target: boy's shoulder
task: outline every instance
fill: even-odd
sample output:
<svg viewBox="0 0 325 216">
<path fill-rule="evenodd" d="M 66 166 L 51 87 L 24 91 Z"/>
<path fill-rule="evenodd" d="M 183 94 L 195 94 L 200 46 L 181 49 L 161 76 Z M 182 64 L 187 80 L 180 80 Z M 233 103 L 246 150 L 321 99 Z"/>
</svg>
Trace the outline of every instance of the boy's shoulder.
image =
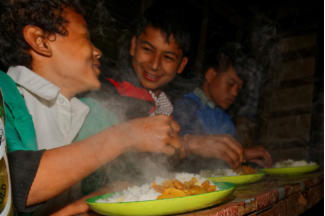
<svg viewBox="0 0 325 216">
<path fill-rule="evenodd" d="M 3 96 L 4 99 L 6 104 L 16 104 L 22 101 L 24 100 L 23 99 L 18 90 L 17 86 L 15 82 L 9 75 L 4 72 L 0 70 L 0 89 L 2 90 Z M 21 98 L 22 100 L 20 100 Z"/>
<path fill-rule="evenodd" d="M 174 106 L 177 107 L 179 106 L 184 107 L 193 108 L 197 108 L 201 106 L 201 102 L 199 98 L 193 93 L 188 93 L 179 98 L 175 100 Z"/>
</svg>

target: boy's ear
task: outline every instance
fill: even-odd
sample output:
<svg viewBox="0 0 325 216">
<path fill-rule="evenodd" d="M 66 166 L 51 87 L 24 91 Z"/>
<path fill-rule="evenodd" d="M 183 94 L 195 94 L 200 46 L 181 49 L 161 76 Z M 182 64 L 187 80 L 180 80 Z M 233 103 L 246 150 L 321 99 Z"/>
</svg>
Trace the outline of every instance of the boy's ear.
<svg viewBox="0 0 325 216">
<path fill-rule="evenodd" d="M 205 75 L 205 79 L 208 83 L 209 82 L 215 78 L 217 74 L 216 70 L 215 69 L 211 67 L 212 68 L 208 68 L 206 71 Z"/>
<path fill-rule="evenodd" d="M 50 42 L 49 40 L 42 29 L 36 26 L 32 25 L 28 25 L 23 28 L 23 36 L 25 40 L 30 46 L 33 51 L 44 56 L 50 57 L 52 54 L 52 52 L 50 46 Z"/>
<path fill-rule="evenodd" d="M 132 57 L 133 56 L 135 55 L 136 41 L 136 36 L 133 36 L 131 40 L 131 43 L 129 53 Z"/>
<path fill-rule="evenodd" d="M 188 57 L 183 57 L 177 71 L 177 74 L 181 74 L 184 70 L 184 69 L 188 62 Z"/>
</svg>

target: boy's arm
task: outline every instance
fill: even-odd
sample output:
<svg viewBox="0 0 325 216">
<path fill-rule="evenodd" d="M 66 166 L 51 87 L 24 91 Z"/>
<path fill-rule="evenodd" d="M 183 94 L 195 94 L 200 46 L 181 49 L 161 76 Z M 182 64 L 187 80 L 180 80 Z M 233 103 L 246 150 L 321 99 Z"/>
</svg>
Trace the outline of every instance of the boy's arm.
<svg viewBox="0 0 325 216">
<path fill-rule="evenodd" d="M 209 158 L 218 158 L 224 160 L 230 167 L 234 169 L 239 167 L 244 160 L 244 154 L 243 156 L 244 151 L 241 145 L 230 135 L 191 135 L 187 134 L 182 137 L 185 154 L 187 155 L 191 154 Z"/>
<path fill-rule="evenodd" d="M 59 194 L 88 175 L 95 170 L 104 164 L 112 160 L 124 152 L 130 149 L 146 152 L 157 152 L 169 154 L 174 154 L 176 148 L 180 148 L 181 142 L 177 135 L 179 131 L 176 124 L 169 116 L 158 116 L 136 119 L 109 128 L 93 136 L 69 145 L 45 151 L 41 158 L 39 167 L 28 195 L 26 205 L 28 206 L 43 202 Z"/>
<path fill-rule="evenodd" d="M 182 158 L 183 157 L 190 154 L 194 155 L 198 155 L 203 157 L 214 158 L 218 158 L 223 160 L 227 162 L 230 167 L 235 168 L 239 167 L 240 163 L 243 162 L 243 149 L 241 145 L 231 136 L 222 134 L 218 135 L 209 135 L 205 134 L 204 130 L 200 121 L 197 114 L 199 107 L 197 103 L 193 100 L 184 97 L 175 102 L 173 115 L 174 119 L 178 122 L 181 128 L 181 133 L 183 142 L 183 146 L 181 154 Z"/>
</svg>

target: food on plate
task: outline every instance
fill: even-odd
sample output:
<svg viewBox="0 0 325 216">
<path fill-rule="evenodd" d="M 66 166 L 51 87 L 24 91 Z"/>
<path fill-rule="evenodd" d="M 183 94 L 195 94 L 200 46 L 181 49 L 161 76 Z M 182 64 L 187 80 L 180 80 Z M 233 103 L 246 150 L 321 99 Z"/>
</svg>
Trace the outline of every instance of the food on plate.
<svg viewBox="0 0 325 216">
<path fill-rule="evenodd" d="M 254 174 L 258 172 L 258 171 L 250 166 L 246 165 L 242 165 L 241 167 L 235 170 L 227 168 L 211 170 L 201 170 L 200 173 L 201 176 L 206 178 L 215 177 L 234 176 L 250 174 Z"/>
<path fill-rule="evenodd" d="M 188 181 L 184 181 L 184 183 L 176 179 L 172 179 L 164 181 L 161 185 L 157 185 L 156 182 L 153 182 L 152 187 L 158 192 L 162 194 L 157 197 L 157 199 L 180 197 L 191 195 L 199 194 L 216 191 L 216 186 L 211 184 L 209 180 L 206 180 L 200 184 L 197 178 L 193 177 Z"/>
<path fill-rule="evenodd" d="M 241 175 L 252 174 L 258 173 L 256 172 L 258 171 L 250 166 L 246 165 L 242 165 L 242 166 L 235 170 L 235 172 Z"/>
<path fill-rule="evenodd" d="M 175 173 L 174 177 L 166 179 L 164 178 L 158 177 L 151 183 L 144 184 L 140 186 L 133 186 L 126 189 L 120 192 L 114 194 L 110 197 L 104 199 L 100 199 L 95 202 L 101 203 L 126 202 L 141 201 L 161 199 L 179 197 L 210 192 L 216 191 L 220 190 L 208 180 L 204 178 L 199 175 L 188 173 Z"/>
<path fill-rule="evenodd" d="M 296 161 L 291 159 L 287 159 L 289 160 L 282 161 L 275 163 L 273 167 L 271 168 L 267 168 L 261 169 L 261 171 L 269 174 L 282 175 L 295 175 L 307 173 L 315 171 L 318 169 L 319 169 L 319 165 L 317 163 L 313 162 L 308 162 L 304 160 L 300 160 Z"/>
<path fill-rule="evenodd" d="M 287 160 L 275 163 L 273 167 L 274 168 L 292 167 L 307 166 L 312 166 L 317 164 L 314 162 L 308 162 L 305 160 L 299 160 L 297 161 L 290 159 Z"/>
<path fill-rule="evenodd" d="M 206 178 L 213 177 L 231 176 L 238 176 L 238 172 L 237 174 L 233 169 L 224 168 L 224 169 L 205 170 L 201 170 L 200 173 L 201 176 Z"/>
</svg>

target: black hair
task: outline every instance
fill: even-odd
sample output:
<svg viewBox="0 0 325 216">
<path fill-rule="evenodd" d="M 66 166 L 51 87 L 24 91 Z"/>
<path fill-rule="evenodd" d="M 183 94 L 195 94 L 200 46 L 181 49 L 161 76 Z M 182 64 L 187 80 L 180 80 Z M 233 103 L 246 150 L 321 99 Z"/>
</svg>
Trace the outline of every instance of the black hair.
<svg viewBox="0 0 325 216">
<path fill-rule="evenodd" d="M 224 72 L 231 67 L 234 67 L 239 78 L 245 82 L 250 71 L 245 69 L 246 58 L 244 55 L 243 49 L 240 44 L 233 42 L 229 42 L 218 48 L 213 47 L 209 47 L 205 53 L 202 65 L 201 84 L 203 84 L 204 80 L 204 76 L 206 72 L 209 68 L 214 68 L 218 74 Z"/>
<path fill-rule="evenodd" d="M 180 4 L 177 4 L 178 1 L 170 1 L 167 0 L 163 1 L 157 1 L 153 3 L 135 23 L 135 30 L 134 35 L 138 36 L 144 32 L 146 28 L 150 26 L 161 30 L 162 34 L 165 35 L 167 41 L 169 42 L 170 37 L 172 36 L 175 38 L 176 42 L 182 50 L 184 56 L 188 56 L 190 51 L 191 40 L 190 21 L 188 14 Z"/>
<path fill-rule="evenodd" d="M 63 35 L 67 35 L 67 30 L 65 29 L 65 25 L 68 21 L 64 18 L 63 9 L 68 7 L 83 15 L 83 10 L 78 0 L 3 0 L 1 7 L 0 24 L 1 28 L 0 33 L 0 59 L 2 64 L 7 67 L 15 65 L 21 65 L 30 67 L 32 59 L 27 51 L 31 48 L 25 41 L 22 33 L 23 29 L 26 25 L 34 25 L 42 29 L 46 35 L 58 34 Z"/>
</svg>

